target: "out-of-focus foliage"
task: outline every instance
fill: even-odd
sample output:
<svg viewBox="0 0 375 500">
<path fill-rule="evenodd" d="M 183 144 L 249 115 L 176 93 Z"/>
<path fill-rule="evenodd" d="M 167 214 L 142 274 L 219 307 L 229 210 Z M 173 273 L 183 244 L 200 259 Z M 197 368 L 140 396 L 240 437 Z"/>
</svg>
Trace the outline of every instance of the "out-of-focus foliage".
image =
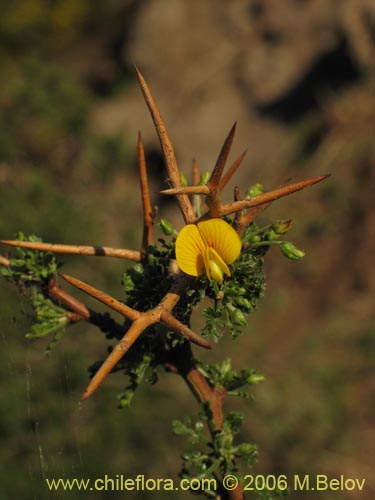
<svg viewBox="0 0 375 500">
<path fill-rule="evenodd" d="M 51 61 L 47 66 L 40 54 L 30 54 L 20 66 L 13 61 L 2 64 L 6 77 L 0 81 L 0 126 L 1 130 L 0 157 L 2 161 L 13 163 L 33 162 L 56 169 L 64 167 L 64 163 L 72 162 L 86 126 L 89 99 L 82 86 L 63 68 L 58 63 Z"/>
</svg>

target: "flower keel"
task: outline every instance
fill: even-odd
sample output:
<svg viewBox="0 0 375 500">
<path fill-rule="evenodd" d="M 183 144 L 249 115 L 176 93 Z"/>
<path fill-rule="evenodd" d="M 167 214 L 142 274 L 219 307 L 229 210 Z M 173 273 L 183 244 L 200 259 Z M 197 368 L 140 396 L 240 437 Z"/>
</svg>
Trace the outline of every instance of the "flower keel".
<svg viewBox="0 0 375 500">
<path fill-rule="evenodd" d="M 205 268 L 207 276 L 209 280 L 214 280 L 220 283 L 223 281 L 223 275 L 225 274 L 229 276 L 231 275 L 229 268 L 217 252 L 212 248 L 207 246 L 205 257 Z"/>
</svg>

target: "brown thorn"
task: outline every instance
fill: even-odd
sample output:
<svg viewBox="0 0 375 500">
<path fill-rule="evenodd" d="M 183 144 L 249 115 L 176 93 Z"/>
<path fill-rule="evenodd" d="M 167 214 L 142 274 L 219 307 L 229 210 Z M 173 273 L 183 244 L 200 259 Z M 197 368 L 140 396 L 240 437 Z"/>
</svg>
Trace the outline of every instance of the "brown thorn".
<svg viewBox="0 0 375 500">
<path fill-rule="evenodd" d="M 9 266 L 10 262 L 10 260 L 0 255 L 0 265 L 7 266 Z"/>
<path fill-rule="evenodd" d="M 134 66 L 141 89 L 145 100 L 151 114 L 160 143 L 163 153 L 165 163 L 168 175 L 174 188 L 181 187 L 181 181 L 180 174 L 175 155 L 174 150 L 163 120 L 146 82 L 143 76 L 135 65 Z M 187 195 L 183 194 L 177 198 L 182 214 L 186 223 L 192 222 L 195 218 L 194 212 L 190 200 Z"/>
<path fill-rule="evenodd" d="M 53 277 L 50 281 L 47 288 L 47 292 L 50 297 L 61 302 L 62 303 L 71 310 L 79 315 L 83 319 L 89 320 L 91 316 L 91 313 L 87 306 L 71 295 L 67 292 L 63 290 L 56 284 L 56 280 Z"/>
<path fill-rule="evenodd" d="M 243 219 L 243 211 L 239 211 L 235 213 L 234 223 L 234 227 L 236 228 L 236 231 L 238 227 L 240 227 L 242 219 Z M 239 201 L 241 198 L 240 190 L 238 186 L 235 186 L 234 191 L 234 201 Z"/>
<path fill-rule="evenodd" d="M 234 189 L 234 201 L 239 201 L 241 200 L 241 196 L 240 189 L 238 186 L 235 186 Z"/>
<path fill-rule="evenodd" d="M 199 184 L 200 179 L 199 170 L 197 162 L 195 158 L 193 158 L 192 165 L 193 181 L 192 183 L 194 186 Z"/>
<path fill-rule="evenodd" d="M 169 311 L 173 308 L 180 298 L 180 294 L 184 291 L 191 281 L 191 277 L 181 274 L 176 279 L 170 290 L 155 308 L 145 313 L 140 313 L 136 311 L 132 310 L 138 315 L 125 335 L 101 366 L 91 381 L 81 399 L 86 400 L 98 388 L 109 373 L 117 363 L 130 348 L 147 327 L 160 321 L 161 319 L 161 314 Z"/>
<path fill-rule="evenodd" d="M 219 183 L 219 191 L 222 191 L 223 189 L 227 184 L 233 176 L 241 164 L 245 156 L 246 156 L 247 150 L 245 150 L 235 161 L 231 166 Z"/>
<path fill-rule="evenodd" d="M 225 140 L 218 157 L 216 164 L 214 168 L 211 176 L 207 184 L 209 188 L 214 189 L 218 188 L 221 177 L 226 164 L 227 159 L 233 142 L 236 128 L 236 124 L 235 122 Z"/>
<path fill-rule="evenodd" d="M 176 319 L 173 315 L 166 311 L 161 311 L 161 321 L 175 331 L 180 334 L 188 340 L 193 343 L 207 349 L 211 349 L 210 343 L 205 339 L 185 325 Z"/>
<path fill-rule="evenodd" d="M 189 186 L 177 188 L 173 188 L 160 191 L 161 194 L 170 195 L 189 194 L 187 195 L 196 194 L 202 194 L 207 195 L 211 192 L 207 185 L 195 185 L 193 186 Z"/>
<path fill-rule="evenodd" d="M 256 206 L 262 205 L 288 195 L 324 180 L 330 176 L 330 174 L 316 177 L 295 183 L 287 186 L 283 186 L 274 190 L 252 197 L 253 198 L 238 201 L 222 206 L 220 212 L 220 216 L 228 215 L 229 214 Z"/>
<path fill-rule="evenodd" d="M 59 273 L 58 275 L 63 278 L 67 282 L 103 303 L 119 313 L 133 321 L 139 318 L 141 314 L 137 311 L 99 290 L 77 279 L 66 274 Z"/>
<path fill-rule="evenodd" d="M 110 372 L 130 348 L 148 326 L 156 322 L 155 318 L 149 315 L 142 315 L 136 320 L 134 322 L 121 340 L 114 348 L 110 354 L 103 363 L 90 382 L 81 398 L 81 401 L 85 400 L 91 396 L 102 383 Z"/>
<path fill-rule="evenodd" d="M 148 246 L 152 243 L 153 221 L 153 214 L 150 196 L 150 192 L 148 183 L 144 148 L 141 134 L 139 131 L 138 138 L 138 157 L 140 176 L 140 182 L 142 199 L 143 213 L 144 224 L 143 225 L 143 233 L 141 251 L 142 260 L 146 258 Z"/>
<path fill-rule="evenodd" d="M 30 249 L 33 250 L 57 253 L 91 256 L 101 256 L 122 258 L 138 262 L 140 261 L 140 252 L 138 251 L 123 249 L 116 249 L 108 247 L 96 246 L 84 246 L 46 243 L 42 242 L 35 242 L 12 240 L 0 240 L 0 243 L 12 246 Z"/>
</svg>

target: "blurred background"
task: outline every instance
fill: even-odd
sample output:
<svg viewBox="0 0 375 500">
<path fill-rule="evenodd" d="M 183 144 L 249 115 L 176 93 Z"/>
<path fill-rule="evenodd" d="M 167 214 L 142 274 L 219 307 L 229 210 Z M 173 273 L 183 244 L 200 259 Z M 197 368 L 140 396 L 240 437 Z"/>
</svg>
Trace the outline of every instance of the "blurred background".
<svg viewBox="0 0 375 500">
<path fill-rule="evenodd" d="M 229 2 L 190 0 L 0 0 L 0 238 L 13 238 L 18 230 L 39 235 L 44 241 L 138 248 L 141 236 L 141 212 L 136 161 L 136 136 L 140 129 L 145 142 L 154 204 L 179 228 L 182 222 L 175 205 L 158 194 L 166 177 L 156 135 L 131 67 L 135 62 L 146 77 L 168 127 L 181 168 L 190 180 L 192 158 L 196 158 L 202 171 L 211 170 L 224 138 L 235 120 L 238 126 L 232 159 L 248 148 L 244 164 L 231 183 L 244 189 L 260 181 L 269 190 L 291 177 L 295 181 L 329 172 L 333 175 L 324 183 L 274 203 L 262 216 L 261 222 L 293 218 L 292 241 L 308 255 L 301 262 L 286 261 L 275 249 L 266 257 L 267 292 L 259 311 L 251 317 L 247 334 L 234 342 L 225 339 L 205 361 L 230 356 L 236 368 L 251 366 L 265 373 L 266 383 L 253 389 L 254 400 L 242 402 L 228 400 L 225 408 L 243 411 L 246 416 L 241 438 L 260 444 L 258 474 L 323 474 L 367 479 L 365 492 L 319 492 L 319 499 L 369 500 L 374 494 L 374 249 L 374 100 L 373 77 L 375 6 L 371 0 L 233 0 Z M 125 383 L 120 373 L 111 376 L 91 400 L 81 406 L 77 403 L 88 379 L 87 366 L 106 355 L 107 341 L 93 327 L 81 324 L 72 327 L 47 358 L 43 353 L 48 341 L 28 342 L 23 338 L 29 326 L 27 301 L 2 279 L 0 286 L 1 351 L 0 380 L 1 492 L 4 499 L 108 498 L 104 493 L 48 493 L 44 477 L 94 477 L 144 474 L 150 477 L 175 477 L 180 467 L 178 456 L 188 444 L 172 434 L 170 420 L 192 414 L 192 398 L 178 377 L 162 373 L 156 387 L 142 386 L 131 409 L 117 410 L 116 395 Z M 64 270 L 122 299 L 121 276 L 127 264 L 113 259 L 63 257 Z M 292 492 L 289 498 L 316 499 L 314 492 Z M 165 494 L 143 492 L 133 498 L 164 498 Z M 111 498 L 123 498 L 123 492 L 112 493 Z M 231 199 L 230 187 L 223 197 Z"/>
</svg>

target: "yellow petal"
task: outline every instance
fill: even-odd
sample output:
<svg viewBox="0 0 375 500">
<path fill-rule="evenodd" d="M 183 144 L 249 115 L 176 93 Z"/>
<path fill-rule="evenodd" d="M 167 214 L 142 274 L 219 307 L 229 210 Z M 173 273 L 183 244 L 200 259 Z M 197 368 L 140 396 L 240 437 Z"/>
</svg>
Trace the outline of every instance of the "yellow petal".
<svg viewBox="0 0 375 500">
<path fill-rule="evenodd" d="M 236 231 L 227 223 L 223 220 L 218 218 L 215 218 L 200 222 L 197 224 L 199 232 L 207 246 L 212 247 L 226 264 L 230 264 L 240 256 L 242 243 L 240 238 Z"/>
<path fill-rule="evenodd" d="M 204 261 L 204 257 L 206 245 L 204 243 L 196 225 L 192 224 L 188 224 L 180 231 L 176 240 L 175 250 L 177 263 L 181 270 L 187 274 L 194 276 L 199 276 L 205 271 Z"/>
<path fill-rule="evenodd" d="M 224 273 L 230 276 L 231 274 L 229 268 L 220 256 L 214 249 L 210 247 L 206 247 L 205 260 L 205 268 L 207 276 L 209 280 L 214 280 L 220 283 L 222 282 Z"/>
</svg>

